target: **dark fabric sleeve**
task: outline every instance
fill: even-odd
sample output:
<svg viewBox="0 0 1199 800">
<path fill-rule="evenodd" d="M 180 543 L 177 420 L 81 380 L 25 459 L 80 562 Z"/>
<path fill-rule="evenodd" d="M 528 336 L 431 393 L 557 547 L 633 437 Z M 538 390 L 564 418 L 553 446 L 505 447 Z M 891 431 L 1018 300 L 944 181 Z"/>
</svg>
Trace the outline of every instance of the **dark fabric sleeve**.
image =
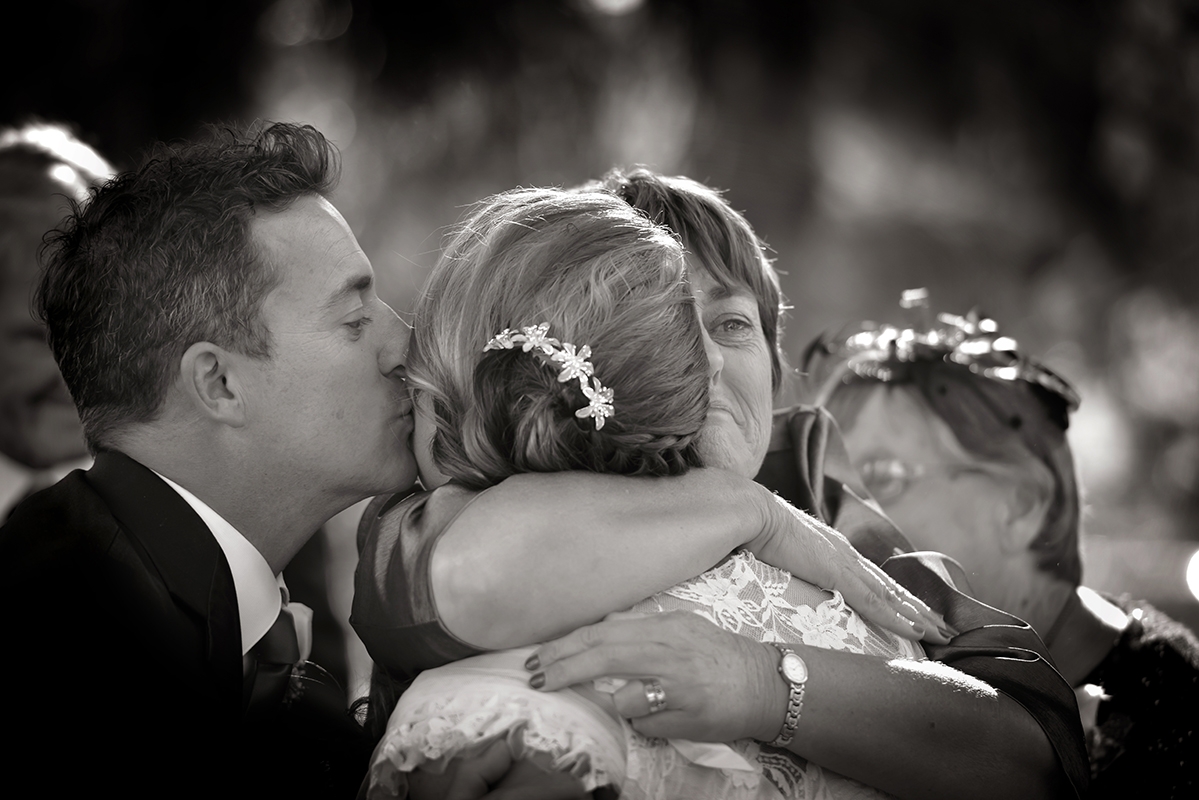
<svg viewBox="0 0 1199 800">
<path fill-rule="evenodd" d="M 897 581 L 943 615 L 948 623 L 961 632 L 947 645 L 924 644 L 928 656 L 985 682 L 1021 705 L 1039 724 L 1056 753 L 1063 770 L 1079 797 L 1084 796 L 1090 779 L 1090 770 L 1076 698 L 1070 686 L 1055 669 L 1047 649 L 1030 625 L 1016 617 L 986 605 L 954 589 L 914 553 L 894 556 L 883 564 L 883 569 Z"/>
<path fill-rule="evenodd" d="M 1078 796 L 1086 794 L 1090 773 L 1076 699 L 1070 686 L 1055 669 L 1047 650 L 1031 626 L 1015 617 L 990 607 L 953 588 L 927 562 L 945 556 L 910 553 L 912 546 L 872 499 L 852 469 L 834 419 L 823 409 L 801 406 L 777 412 L 770 451 L 757 480 L 798 507 L 818 517 L 845 535 L 856 548 L 937 611 L 961 633 L 945 646 L 924 644 L 928 656 L 985 682 L 1020 704 L 1038 722 L 1057 754 L 1063 770 Z"/>
<path fill-rule="evenodd" d="M 355 588 L 350 622 L 376 664 L 397 682 L 408 683 L 422 671 L 484 652 L 458 639 L 443 626 L 436 609 L 429 578 L 430 559 L 438 538 L 475 495 L 452 486 L 429 493 L 422 493 L 402 498 L 377 498 L 368 505 L 361 522 L 359 534 L 360 559 L 355 575 Z"/>
<path fill-rule="evenodd" d="M 872 499 L 850 464 L 848 456 L 831 416 L 821 409 L 801 406 L 776 413 L 771 444 L 763 466 L 755 480 L 796 506 L 828 523 L 847 536 L 857 549 L 877 564 L 896 554 L 913 551 L 911 544 Z"/>
<path fill-rule="evenodd" d="M 1199 798 L 1199 686 L 1199 638 L 1185 626 L 1147 603 L 1128 596 L 1104 596 L 1128 615 L 1129 623 L 1108 655 L 1087 677 L 1084 682 L 1102 687 L 1105 696 L 1098 710 L 1090 744 L 1094 767 L 1091 797 L 1099 799 L 1136 797 L 1147 793 L 1147 776 L 1151 776 L 1155 798 Z"/>
</svg>

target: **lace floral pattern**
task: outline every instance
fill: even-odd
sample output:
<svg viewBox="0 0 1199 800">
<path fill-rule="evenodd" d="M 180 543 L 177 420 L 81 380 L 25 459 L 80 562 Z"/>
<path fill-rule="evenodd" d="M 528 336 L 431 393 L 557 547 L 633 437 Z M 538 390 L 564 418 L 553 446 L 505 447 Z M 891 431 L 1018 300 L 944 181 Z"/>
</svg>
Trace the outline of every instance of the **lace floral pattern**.
<svg viewBox="0 0 1199 800">
<path fill-rule="evenodd" d="M 619 724 L 607 711 L 575 692 L 565 691 L 548 695 L 529 688 L 523 664 L 532 647 L 473 657 L 422 673 L 402 696 L 372 759 L 369 798 L 404 797 L 405 774 L 420 766 L 439 773 L 451 757 L 477 754 L 500 738 L 506 739 L 515 759 L 535 753 L 549 755 L 553 769 L 570 772 L 581 780 L 588 791 L 610 783 L 620 783 L 625 772 L 625 745 Z"/>
<path fill-rule="evenodd" d="M 839 592 L 826 592 L 760 560 L 747 552 L 738 552 L 711 570 L 636 604 L 632 610 L 642 612 L 693 611 L 726 629 L 760 641 L 802 643 L 817 647 L 889 657 L 925 658 L 920 647 L 865 621 L 845 603 Z M 785 798 L 797 800 L 863 800 L 890 796 L 788 753 L 747 739 L 729 743 L 732 749 L 758 768 L 756 773 L 698 767 L 676 757 L 669 742 L 644 737 L 629 729 L 627 779 L 621 798 Z"/>
<path fill-rule="evenodd" d="M 373 757 L 371 797 L 396 796 L 405 773 L 422 764 L 437 766 L 452 756 L 472 754 L 505 735 L 516 757 L 533 750 L 551 756 L 555 767 L 575 774 L 589 791 L 609 783 L 620 788 L 622 799 L 648 800 L 720 798 L 818 800 L 861 800 L 888 796 L 788 753 L 746 739 L 728 744 L 740 768 L 703 767 L 687 755 L 711 746 L 646 738 L 608 710 L 570 691 L 546 694 L 530 690 L 521 664 L 531 648 L 479 656 L 422 673 L 402 698 Z M 919 647 L 865 621 L 839 596 L 806 583 L 741 551 L 711 570 L 638 603 L 631 610 L 650 613 L 683 610 L 698 613 L 723 628 L 760 641 L 802 643 L 823 648 L 891 657 L 924 658 Z M 597 681 L 597 689 L 612 691 L 611 682 Z"/>
<path fill-rule="evenodd" d="M 639 612 L 694 611 L 725 629 L 760 641 L 801 643 L 822 648 L 890 657 L 924 658 L 923 651 L 917 646 L 867 622 L 847 606 L 839 593 L 825 591 L 793 577 L 790 573 L 759 561 L 750 553 L 742 550 L 707 572 L 638 603 L 632 609 Z"/>
</svg>

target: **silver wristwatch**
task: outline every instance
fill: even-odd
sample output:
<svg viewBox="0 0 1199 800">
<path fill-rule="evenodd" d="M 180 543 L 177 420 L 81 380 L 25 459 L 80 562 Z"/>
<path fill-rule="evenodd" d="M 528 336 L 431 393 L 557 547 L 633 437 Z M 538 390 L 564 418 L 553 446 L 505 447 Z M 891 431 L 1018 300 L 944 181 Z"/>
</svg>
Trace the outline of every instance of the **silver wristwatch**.
<svg viewBox="0 0 1199 800">
<path fill-rule="evenodd" d="M 768 744 L 773 747 L 784 748 L 790 743 L 796 731 L 801 712 L 808 673 L 806 663 L 795 651 L 784 645 L 777 643 L 773 643 L 780 653 L 781 659 L 778 668 L 779 673 L 788 684 L 789 688 L 788 704 L 783 726 L 777 737 Z"/>
</svg>

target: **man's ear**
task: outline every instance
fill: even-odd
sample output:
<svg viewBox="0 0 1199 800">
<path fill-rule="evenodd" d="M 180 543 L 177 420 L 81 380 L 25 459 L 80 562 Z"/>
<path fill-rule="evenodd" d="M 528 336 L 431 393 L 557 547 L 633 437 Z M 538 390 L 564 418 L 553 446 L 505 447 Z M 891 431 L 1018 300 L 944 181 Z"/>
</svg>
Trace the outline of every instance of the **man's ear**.
<svg viewBox="0 0 1199 800">
<path fill-rule="evenodd" d="M 1034 458 L 1019 466 L 1009 466 L 1004 469 L 1004 479 L 1009 487 L 997 512 L 1000 516 L 999 521 L 1003 532 L 1001 546 L 1004 553 L 1025 552 L 1042 530 L 1054 496 L 1053 476 L 1044 464 Z"/>
<path fill-rule="evenodd" d="M 210 342 L 195 342 L 182 355 L 180 373 L 180 386 L 187 399 L 196 410 L 211 420 L 234 427 L 240 427 L 245 424 L 245 399 L 235 367 L 237 356 Z"/>
</svg>

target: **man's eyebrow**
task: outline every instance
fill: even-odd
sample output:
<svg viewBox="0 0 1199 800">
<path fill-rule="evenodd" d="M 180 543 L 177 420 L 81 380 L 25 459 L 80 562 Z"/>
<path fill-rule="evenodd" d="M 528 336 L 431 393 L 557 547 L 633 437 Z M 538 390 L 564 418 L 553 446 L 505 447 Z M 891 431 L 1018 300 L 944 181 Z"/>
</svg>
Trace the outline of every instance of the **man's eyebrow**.
<svg viewBox="0 0 1199 800">
<path fill-rule="evenodd" d="M 359 294 L 371 288 L 373 284 L 373 276 L 368 273 L 351 277 L 323 304 L 327 310 L 335 307 L 348 297 Z"/>
</svg>

